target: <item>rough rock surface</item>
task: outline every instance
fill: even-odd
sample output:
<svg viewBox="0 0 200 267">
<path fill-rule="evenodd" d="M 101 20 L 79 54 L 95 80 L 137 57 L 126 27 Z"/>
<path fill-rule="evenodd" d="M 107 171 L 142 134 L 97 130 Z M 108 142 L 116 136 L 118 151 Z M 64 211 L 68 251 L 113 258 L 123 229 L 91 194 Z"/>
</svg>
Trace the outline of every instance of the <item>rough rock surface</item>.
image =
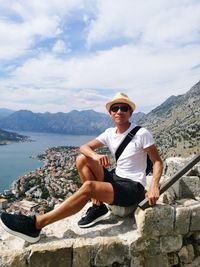
<svg viewBox="0 0 200 267">
<path fill-rule="evenodd" d="M 106 219 L 100 223 L 94 226 L 89 228 L 81 229 L 77 224 L 78 221 L 85 212 L 90 205 L 89 202 L 81 211 L 74 215 L 54 223 L 50 225 L 45 227 L 42 231 L 41 238 L 39 243 L 48 243 L 53 240 L 72 239 L 77 240 L 83 238 L 93 238 L 101 236 L 104 237 L 120 236 L 120 238 L 124 239 L 128 238 L 130 232 L 136 231 L 136 226 L 134 222 L 134 214 L 130 215 L 125 218 L 118 217 L 111 214 L 110 218 Z M 21 249 L 28 246 L 30 245 L 24 241 L 20 238 L 11 235 L 4 231 L 4 230 L 0 225 L 0 251 L 6 250 L 17 249 Z"/>
</svg>

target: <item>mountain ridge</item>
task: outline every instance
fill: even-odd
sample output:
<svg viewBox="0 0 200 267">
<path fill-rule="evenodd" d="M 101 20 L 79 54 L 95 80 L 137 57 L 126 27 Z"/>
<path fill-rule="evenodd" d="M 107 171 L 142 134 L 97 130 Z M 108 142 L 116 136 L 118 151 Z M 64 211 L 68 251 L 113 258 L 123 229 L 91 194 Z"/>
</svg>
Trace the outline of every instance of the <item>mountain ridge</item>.
<svg viewBox="0 0 200 267">
<path fill-rule="evenodd" d="M 0 108 L 0 119 L 8 116 L 15 112 L 16 111 L 5 108 Z"/>
<path fill-rule="evenodd" d="M 147 114 L 140 112 L 133 114 L 131 121 L 137 124 L 145 127 L 151 131 L 158 146 L 160 152 L 163 157 L 180 155 L 187 156 L 192 153 L 199 153 L 200 133 L 200 123 L 199 119 L 200 111 L 200 82 L 198 82 L 189 90 L 184 94 L 176 96 L 172 95 L 157 107 L 148 113 Z M 13 130 L 16 131 L 25 131 L 46 132 L 66 134 L 85 135 L 97 135 L 109 127 L 113 127 L 114 125 L 109 115 L 89 109 L 80 111 L 77 110 L 73 110 L 67 113 L 60 112 L 54 113 L 47 112 L 43 113 L 37 113 L 27 110 L 21 110 L 14 112 L 6 117 L 0 119 L 0 128 Z"/>
<path fill-rule="evenodd" d="M 19 110 L 4 118 L 0 120 L 0 128 L 17 131 L 27 131 L 46 132 L 66 134 L 87 135 L 99 134 L 107 128 L 114 125 L 109 115 L 91 110 L 85 110 L 81 111 L 73 110 L 68 113 L 59 112 L 57 113 L 34 113 L 28 110 Z M 134 118 L 132 119 L 135 123 L 144 116 L 144 113 L 139 112 L 135 114 Z"/>
</svg>

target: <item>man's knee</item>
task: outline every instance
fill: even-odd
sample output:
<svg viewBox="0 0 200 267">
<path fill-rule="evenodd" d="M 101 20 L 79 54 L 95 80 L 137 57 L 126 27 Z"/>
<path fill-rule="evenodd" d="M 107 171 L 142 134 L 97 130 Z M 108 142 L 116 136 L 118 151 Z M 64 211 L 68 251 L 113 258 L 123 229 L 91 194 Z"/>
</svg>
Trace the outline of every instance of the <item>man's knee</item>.
<svg viewBox="0 0 200 267">
<path fill-rule="evenodd" d="M 86 155 L 80 154 L 76 159 L 76 167 L 81 178 L 81 180 L 85 180 L 83 181 L 90 180 L 95 180 L 102 181 L 104 178 L 104 171 L 102 166 L 96 161 L 89 157 L 84 156 Z"/>
<path fill-rule="evenodd" d="M 85 155 L 81 154 L 77 156 L 76 160 L 75 164 L 76 162 L 76 166 L 78 170 L 79 169 L 85 165 L 87 161 L 87 157 Z"/>
</svg>

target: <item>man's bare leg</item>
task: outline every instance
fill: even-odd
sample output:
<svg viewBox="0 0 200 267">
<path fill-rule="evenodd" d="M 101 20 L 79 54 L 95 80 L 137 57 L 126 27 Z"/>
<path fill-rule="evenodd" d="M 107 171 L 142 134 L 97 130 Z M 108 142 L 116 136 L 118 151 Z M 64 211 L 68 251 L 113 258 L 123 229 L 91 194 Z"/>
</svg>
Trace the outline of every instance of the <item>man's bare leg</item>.
<svg viewBox="0 0 200 267">
<path fill-rule="evenodd" d="M 78 212 L 87 202 L 91 198 L 99 199 L 101 201 L 110 204 L 113 202 L 114 196 L 113 188 L 110 183 L 95 181 L 86 181 L 78 191 L 73 195 L 69 198 L 64 201 L 58 208 L 43 215 L 39 215 L 35 217 L 31 217 L 22 215 L 11 214 L 3 212 L 0 217 L 0 223 L 5 230 L 9 233 L 22 238 L 27 241 L 33 243 L 37 242 L 40 238 L 40 230 L 47 225 L 62 219 L 66 217 L 74 214 Z M 105 214 L 103 209 L 96 215 L 99 215 L 91 221 L 84 225 L 84 227 L 88 227 L 92 225 L 102 219 L 106 218 L 107 214 L 106 212 Z M 96 210 L 99 211 L 99 209 Z"/>
<path fill-rule="evenodd" d="M 72 196 L 67 199 L 57 208 L 47 213 L 42 215 L 38 215 L 36 219 L 36 225 L 37 229 L 41 229 L 45 226 L 52 223 L 57 221 L 74 214 L 81 210 L 86 204 L 88 200 L 92 198 L 100 200 L 101 202 L 105 202 L 109 204 L 113 203 L 114 197 L 114 193 L 112 185 L 110 183 L 95 181 L 86 181 L 79 190 L 72 195 Z"/>
<path fill-rule="evenodd" d="M 87 157 L 82 154 L 78 156 L 76 160 L 76 165 L 79 175 L 80 178 L 83 183 L 86 181 L 103 181 L 104 179 L 104 174 L 103 167 L 99 165 L 99 163 L 90 158 Z M 100 201 L 92 198 L 92 202 L 97 205 L 100 205 L 101 203 Z"/>
<path fill-rule="evenodd" d="M 99 181 L 103 181 L 104 179 L 104 174 L 103 167 L 99 165 L 99 163 L 90 158 L 87 157 L 82 154 L 78 156 L 76 160 L 76 165 L 80 178 L 84 184 L 85 181 L 91 180 L 90 181 L 94 180 Z"/>
<path fill-rule="evenodd" d="M 36 221 L 36 225 L 38 229 L 40 229 L 47 225 L 64 218 L 72 215 L 76 213 L 82 209 L 91 198 L 95 204 L 99 205 L 103 202 L 112 203 L 114 198 L 113 186 L 109 183 L 102 183 L 104 179 L 104 174 L 103 167 L 93 160 L 88 158 L 81 154 L 77 157 L 76 162 L 76 166 L 78 170 L 79 175 L 83 183 L 82 187 L 70 197 L 63 202 L 58 208 L 47 213 L 42 215 L 38 215 Z"/>
</svg>

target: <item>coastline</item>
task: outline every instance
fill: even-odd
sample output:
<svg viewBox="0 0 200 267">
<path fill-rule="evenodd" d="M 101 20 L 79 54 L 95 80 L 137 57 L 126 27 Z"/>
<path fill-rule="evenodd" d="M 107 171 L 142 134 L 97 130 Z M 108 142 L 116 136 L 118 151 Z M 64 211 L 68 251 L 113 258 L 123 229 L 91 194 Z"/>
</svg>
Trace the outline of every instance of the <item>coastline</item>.
<svg viewBox="0 0 200 267">
<path fill-rule="evenodd" d="M 9 201 L 7 211 L 12 212 L 18 212 L 31 215 L 37 213 L 43 213 L 54 208 L 54 206 L 60 203 L 64 198 L 68 197 L 78 189 L 78 180 L 77 173 L 75 169 L 75 159 L 78 154 L 79 148 L 77 147 L 54 147 L 46 150 L 44 153 L 37 156 L 36 159 L 43 161 L 43 166 L 36 169 L 24 175 L 13 181 L 9 189 L 5 190 L 3 195 Z M 24 210 L 23 205 L 21 207 L 21 201 L 25 199 L 28 201 L 32 202 L 34 208 L 31 207 L 30 210 Z"/>
<path fill-rule="evenodd" d="M 78 136 L 64 135 L 48 133 L 25 132 L 21 132 L 18 134 L 29 136 L 32 142 L 13 142 L 8 145 L 4 145 L 0 146 L 0 182 L 0 192 L 2 192 L 9 189 L 13 181 L 26 174 L 38 168 L 43 166 L 43 163 L 41 161 L 35 160 L 38 154 L 42 154 L 45 150 L 51 147 L 66 146 L 75 146 L 79 147 L 83 144 L 95 137 L 91 136 Z"/>
<path fill-rule="evenodd" d="M 4 191 L 3 197 L 8 200 L 6 211 L 10 213 L 20 213 L 27 215 L 42 214 L 53 209 L 65 199 L 72 195 L 82 185 L 75 165 L 75 160 L 79 153 L 79 147 L 73 146 L 61 146 L 59 147 L 53 147 L 46 150 L 41 154 L 37 155 L 36 159 L 43 161 L 43 166 L 36 169 L 24 175 L 13 181 L 9 189 Z M 98 153 L 107 153 L 108 149 L 102 148 Z"/>
<path fill-rule="evenodd" d="M 29 138 L 31 137 L 26 136 L 26 138 L 17 140 L 8 140 L 10 141 L 6 140 L 1 140 L 0 142 L 0 146 L 3 145 L 8 145 L 14 143 L 25 143 L 26 141 L 26 143 L 30 142 L 34 142 L 35 141 Z"/>
<path fill-rule="evenodd" d="M 11 143 L 20 142 L 30 142 L 32 141 L 29 136 L 20 134 L 13 131 L 8 130 L 0 129 L 0 145 L 7 145 Z"/>
<path fill-rule="evenodd" d="M 3 145 L 8 145 L 9 143 L 5 141 L 6 142 L 0 142 L 0 146 Z"/>
</svg>

